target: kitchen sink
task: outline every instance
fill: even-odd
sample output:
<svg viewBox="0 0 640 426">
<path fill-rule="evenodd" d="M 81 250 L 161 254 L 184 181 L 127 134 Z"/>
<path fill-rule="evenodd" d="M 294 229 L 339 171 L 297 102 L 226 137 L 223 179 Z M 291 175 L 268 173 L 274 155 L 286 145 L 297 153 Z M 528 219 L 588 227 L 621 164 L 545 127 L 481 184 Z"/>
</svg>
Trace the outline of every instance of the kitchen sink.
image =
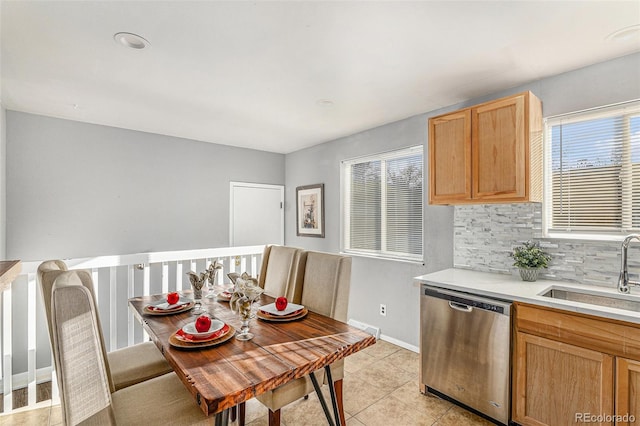
<svg viewBox="0 0 640 426">
<path fill-rule="evenodd" d="M 631 311 L 640 312 L 640 298 L 634 296 L 624 295 L 617 296 L 599 293 L 589 290 L 585 290 L 554 287 L 545 291 L 541 296 L 556 299 L 571 301 L 588 304 Z"/>
</svg>

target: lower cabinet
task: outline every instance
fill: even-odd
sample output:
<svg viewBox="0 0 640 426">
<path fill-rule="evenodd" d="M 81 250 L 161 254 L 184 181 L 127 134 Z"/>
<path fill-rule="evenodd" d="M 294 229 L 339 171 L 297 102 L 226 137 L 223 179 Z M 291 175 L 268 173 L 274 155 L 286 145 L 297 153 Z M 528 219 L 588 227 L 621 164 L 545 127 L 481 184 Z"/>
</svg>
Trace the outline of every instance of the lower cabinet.
<svg viewBox="0 0 640 426">
<path fill-rule="evenodd" d="M 524 333 L 518 333 L 516 349 L 518 358 L 516 399 L 515 416 L 514 420 L 523 425 L 573 425 L 577 423 L 588 423 L 584 421 L 584 416 L 595 413 L 614 413 L 613 357 L 598 352 Z M 613 424 L 604 422 L 594 424 Z"/>
<path fill-rule="evenodd" d="M 585 424 L 596 425 L 640 425 L 640 326 L 630 323 L 563 311 L 550 308 L 515 303 L 513 316 L 514 326 L 512 405 L 512 421 L 521 425 L 543 425 L 556 426 Z"/>
<path fill-rule="evenodd" d="M 616 358 L 616 417 L 621 420 L 616 424 L 627 425 L 640 425 L 640 361 L 621 358 Z"/>
</svg>

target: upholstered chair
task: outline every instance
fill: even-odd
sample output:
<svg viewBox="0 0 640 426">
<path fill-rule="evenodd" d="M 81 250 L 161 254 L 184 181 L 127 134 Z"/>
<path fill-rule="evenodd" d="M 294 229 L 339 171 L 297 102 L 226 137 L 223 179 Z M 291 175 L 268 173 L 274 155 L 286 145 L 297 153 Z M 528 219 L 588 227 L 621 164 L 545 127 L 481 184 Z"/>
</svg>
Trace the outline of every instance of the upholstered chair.
<svg viewBox="0 0 640 426">
<path fill-rule="evenodd" d="M 299 303 L 301 297 L 305 258 L 305 250 L 290 247 L 274 245 L 267 245 L 264 250 L 262 260 L 260 273 L 258 277 L 258 284 L 265 290 L 265 294 L 275 297 L 284 296 L 292 303 Z"/>
<path fill-rule="evenodd" d="M 50 314 L 53 353 L 61 399 L 63 422 L 67 425 L 104 425 L 175 424 L 186 425 L 213 424 L 214 418 L 207 418 L 195 402 L 193 397 L 173 372 L 112 392 L 111 393 L 99 322 L 93 295 L 89 289 L 91 285 L 91 276 L 85 271 L 61 271 L 53 281 L 51 293 Z"/>
<path fill-rule="evenodd" d="M 351 258 L 346 256 L 311 251 L 307 251 L 302 285 L 301 302 L 308 310 L 346 322 L 351 274 Z M 310 377 L 306 376 L 287 383 L 277 388 L 257 396 L 258 400 L 269 408 L 269 426 L 280 425 L 280 408 L 307 395 L 314 391 L 313 385 Z M 336 398 L 341 425 L 346 425 L 344 412 L 342 387 L 344 371 L 342 359 L 331 365 L 331 374 L 336 392 Z M 323 370 L 319 370 L 314 373 L 319 382 L 328 384 L 328 380 Z"/>
<path fill-rule="evenodd" d="M 144 342 L 107 353 L 102 334 L 100 332 L 101 346 L 104 352 L 105 366 L 110 387 L 112 392 L 173 371 L 153 342 Z M 53 283 L 58 276 L 68 270 L 67 266 L 62 260 L 50 260 L 42 263 L 39 267 L 37 273 L 47 317 L 51 342 L 53 342 L 51 323 L 51 294 Z M 92 280 L 84 281 L 95 305 L 96 301 Z M 99 317 L 96 313 L 98 325 L 102 331 Z"/>
</svg>

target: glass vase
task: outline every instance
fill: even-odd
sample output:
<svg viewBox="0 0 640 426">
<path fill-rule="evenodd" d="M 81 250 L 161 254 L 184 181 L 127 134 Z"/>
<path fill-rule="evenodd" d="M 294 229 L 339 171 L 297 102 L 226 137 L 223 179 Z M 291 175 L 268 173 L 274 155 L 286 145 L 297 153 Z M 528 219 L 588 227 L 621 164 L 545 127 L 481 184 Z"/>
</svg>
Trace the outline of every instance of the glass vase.
<svg viewBox="0 0 640 426">
<path fill-rule="evenodd" d="M 237 301 L 238 314 L 241 321 L 241 325 L 240 332 L 236 335 L 236 339 L 243 341 L 251 340 L 255 335 L 249 332 L 250 326 L 250 322 L 253 317 L 253 301 Z"/>
<path fill-rule="evenodd" d="M 193 315 L 199 315 L 205 312 L 202 308 L 202 300 L 203 286 L 204 282 L 200 282 L 198 283 L 192 283 L 193 294 L 194 300 L 194 304 Z"/>
</svg>

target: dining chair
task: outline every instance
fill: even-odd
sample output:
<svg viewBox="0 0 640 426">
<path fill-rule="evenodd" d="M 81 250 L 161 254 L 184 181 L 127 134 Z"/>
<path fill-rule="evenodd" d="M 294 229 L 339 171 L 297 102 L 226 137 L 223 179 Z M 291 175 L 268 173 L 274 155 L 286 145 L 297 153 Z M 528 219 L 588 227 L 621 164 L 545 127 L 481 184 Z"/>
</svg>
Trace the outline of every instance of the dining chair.
<svg viewBox="0 0 640 426">
<path fill-rule="evenodd" d="M 152 378 L 171 372 L 172 369 L 154 343 L 149 341 L 130 346 L 113 351 L 107 353 L 102 333 L 100 333 L 101 345 L 104 351 L 105 366 L 111 391 L 115 391 Z M 50 339 L 53 343 L 51 323 L 51 295 L 53 283 L 57 277 L 68 271 L 67 265 L 62 260 L 48 260 L 39 265 L 37 273 L 43 298 L 45 310 L 48 322 Z M 96 301 L 92 279 L 85 282 L 95 305 Z M 99 317 L 97 313 L 97 323 L 101 326 Z"/>
<path fill-rule="evenodd" d="M 50 318 L 54 359 L 61 399 L 63 423 L 67 425 L 116 425 L 165 424 L 190 425 L 213 424 L 215 419 L 206 417 L 175 373 L 170 373 L 111 392 L 100 326 L 92 292 L 90 291 L 91 277 L 87 271 L 77 270 L 60 272 L 53 281 L 51 293 Z"/>
<path fill-rule="evenodd" d="M 304 271 L 304 266 L 306 255 L 304 250 L 291 247 L 275 245 L 266 245 L 263 253 L 260 273 L 258 277 L 258 284 L 265 290 L 265 294 L 275 297 L 284 296 L 292 303 L 299 303 L 302 289 L 302 282 Z"/>
<path fill-rule="evenodd" d="M 347 256 L 311 251 L 306 251 L 304 255 L 305 261 L 300 303 L 309 310 L 341 321 L 346 322 L 351 274 L 351 258 Z M 258 400 L 269 409 L 269 426 L 276 426 L 280 424 L 280 409 L 286 405 L 308 395 L 315 390 L 310 376 L 306 376 L 287 383 L 279 387 L 257 396 Z M 334 386 L 338 414 L 341 426 L 346 424 L 343 402 L 343 380 L 344 374 L 343 359 L 330 365 L 330 373 Z M 322 369 L 313 373 L 318 381 L 329 385 L 329 378 Z"/>
</svg>

